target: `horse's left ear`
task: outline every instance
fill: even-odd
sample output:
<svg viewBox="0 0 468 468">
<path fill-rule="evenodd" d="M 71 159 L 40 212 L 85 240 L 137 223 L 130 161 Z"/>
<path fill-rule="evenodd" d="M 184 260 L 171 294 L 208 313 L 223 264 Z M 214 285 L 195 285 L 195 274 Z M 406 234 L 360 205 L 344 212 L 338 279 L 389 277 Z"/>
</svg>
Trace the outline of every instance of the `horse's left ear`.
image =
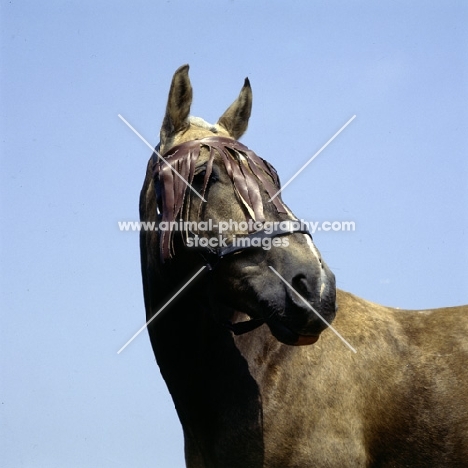
<svg viewBox="0 0 468 468">
<path fill-rule="evenodd" d="M 182 65 L 175 73 L 173 77 L 169 93 L 166 111 L 161 130 L 161 144 L 188 126 L 188 118 L 192 101 L 192 89 L 188 73 L 189 69 L 189 65 Z"/>
<path fill-rule="evenodd" d="M 242 89 L 238 97 L 224 113 L 218 121 L 218 124 L 225 128 L 234 139 L 239 139 L 245 132 L 248 126 L 248 122 L 251 114 L 252 100 L 252 92 L 249 80 L 246 78 Z"/>
</svg>

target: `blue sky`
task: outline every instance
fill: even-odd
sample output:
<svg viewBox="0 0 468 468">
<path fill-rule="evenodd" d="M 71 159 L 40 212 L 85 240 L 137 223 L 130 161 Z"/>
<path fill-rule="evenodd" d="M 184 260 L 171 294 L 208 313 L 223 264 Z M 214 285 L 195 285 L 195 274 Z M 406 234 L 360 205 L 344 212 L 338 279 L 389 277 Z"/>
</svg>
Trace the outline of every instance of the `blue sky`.
<svg viewBox="0 0 468 468">
<path fill-rule="evenodd" d="M 0 456 L 4 467 L 183 467 L 182 434 L 172 403 L 153 358 L 147 335 L 143 334 L 118 356 L 117 351 L 144 322 L 137 233 L 119 233 L 117 221 L 138 219 L 138 198 L 150 150 L 116 117 L 119 113 L 156 145 L 172 73 L 181 65 L 188 62 L 194 91 L 193 113 L 214 122 L 234 99 L 248 75 L 255 95 L 250 127 L 242 141 L 274 165 L 285 182 L 353 115 L 358 116 L 283 193 L 283 198 L 299 218 L 316 221 L 354 220 L 356 232 L 317 232 L 313 239 L 337 277 L 338 286 L 377 303 L 404 308 L 430 308 L 468 303 L 468 176 L 467 3 L 460 1 L 249 2 L 224 0 L 203 2 L 1 1 L 1 17 L 1 176 L 1 353 Z"/>
</svg>

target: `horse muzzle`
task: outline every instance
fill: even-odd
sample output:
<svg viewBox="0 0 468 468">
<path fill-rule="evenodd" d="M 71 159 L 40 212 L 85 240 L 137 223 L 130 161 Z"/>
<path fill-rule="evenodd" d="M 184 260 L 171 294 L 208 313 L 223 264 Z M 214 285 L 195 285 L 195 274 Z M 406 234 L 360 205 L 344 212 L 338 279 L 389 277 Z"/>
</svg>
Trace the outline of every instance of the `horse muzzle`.
<svg viewBox="0 0 468 468">
<path fill-rule="evenodd" d="M 285 285 L 286 291 L 284 310 L 269 317 L 266 322 L 275 338 L 288 345 L 307 345 L 315 343 L 319 338 L 320 334 L 331 324 L 336 314 L 336 291 L 334 275 L 324 263 L 319 278 L 311 282 L 303 275 L 296 275 L 291 282 Z"/>
</svg>

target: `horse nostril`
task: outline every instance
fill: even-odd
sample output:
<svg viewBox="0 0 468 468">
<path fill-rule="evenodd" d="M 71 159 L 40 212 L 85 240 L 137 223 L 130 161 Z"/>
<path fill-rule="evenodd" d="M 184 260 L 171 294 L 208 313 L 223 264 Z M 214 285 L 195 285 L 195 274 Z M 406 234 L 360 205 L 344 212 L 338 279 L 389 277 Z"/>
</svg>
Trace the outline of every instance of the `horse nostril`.
<svg viewBox="0 0 468 468">
<path fill-rule="evenodd" d="M 303 274 L 298 274 L 293 278 L 292 282 L 292 286 L 297 293 L 298 293 L 305 298 L 309 296 L 311 291 L 309 289 L 307 280 L 305 275 Z"/>
</svg>

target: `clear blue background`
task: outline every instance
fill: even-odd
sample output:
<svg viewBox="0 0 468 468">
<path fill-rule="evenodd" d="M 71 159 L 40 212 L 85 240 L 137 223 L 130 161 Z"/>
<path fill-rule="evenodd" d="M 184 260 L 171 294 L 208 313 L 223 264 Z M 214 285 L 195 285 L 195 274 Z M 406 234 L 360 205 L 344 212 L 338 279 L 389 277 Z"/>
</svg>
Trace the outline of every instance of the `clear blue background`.
<svg viewBox="0 0 468 468">
<path fill-rule="evenodd" d="M 283 192 L 283 198 L 300 218 L 317 221 L 351 220 L 356 222 L 356 232 L 315 233 L 314 240 L 337 277 L 339 287 L 379 303 L 404 308 L 428 308 L 468 303 L 467 231 L 468 181 L 467 3 L 462 1 L 327 1 L 174 1 L 167 2 L 41 1 L 1 1 L 1 312 L 0 465 L 6 467 L 183 467 L 182 434 L 173 406 L 144 332 L 120 355 L 116 352 L 144 322 L 137 233 L 119 233 L 118 220 L 138 220 L 138 197 L 150 151 L 116 116 L 120 113 L 152 143 L 156 144 L 172 75 L 178 66 L 189 62 L 194 94 L 193 113 L 214 122 L 237 95 L 246 75 L 250 78 L 255 98 L 251 124 L 242 141 L 276 167 L 284 183 L 355 113 L 358 118 Z"/>
</svg>

